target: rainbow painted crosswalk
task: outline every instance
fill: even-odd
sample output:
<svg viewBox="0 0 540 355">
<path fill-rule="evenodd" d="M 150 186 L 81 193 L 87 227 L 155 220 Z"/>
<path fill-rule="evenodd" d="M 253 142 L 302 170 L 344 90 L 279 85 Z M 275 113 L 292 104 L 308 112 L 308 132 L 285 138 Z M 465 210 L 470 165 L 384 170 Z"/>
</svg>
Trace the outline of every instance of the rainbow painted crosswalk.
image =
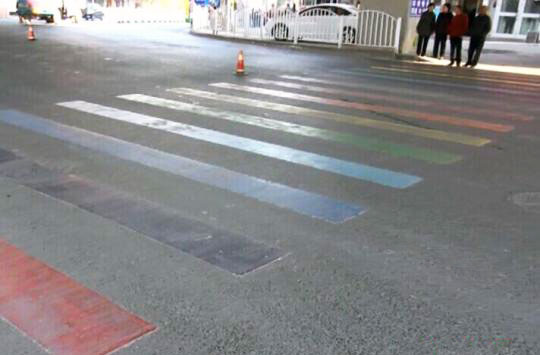
<svg viewBox="0 0 540 355">
<path fill-rule="evenodd" d="M 261 163 L 268 159 L 300 167 L 308 174 L 326 174 L 344 182 L 355 181 L 367 190 L 373 185 L 396 191 L 410 189 L 422 183 L 422 164 L 428 164 L 447 169 L 467 158 L 462 149 L 451 149 L 452 145 L 470 150 L 481 149 L 492 141 L 494 136 L 512 131 L 516 124 L 531 122 L 533 118 L 524 114 L 469 107 L 461 109 L 448 103 L 442 105 L 444 113 L 429 112 L 437 104 L 428 100 L 419 100 L 410 95 L 398 95 L 399 90 L 391 86 L 384 87 L 355 82 L 328 74 L 320 77 L 285 75 L 268 78 L 249 78 L 244 81 L 208 83 L 207 87 L 179 87 L 165 89 L 158 93 L 124 93 L 115 99 L 118 105 L 81 100 L 59 102 L 57 106 L 104 124 L 119 124 L 133 126 L 175 136 L 177 140 L 189 139 L 216 147 L 238 151 L 260 158 Z M 270 181 L 208 163 L 169 153 L 17 111 L 3 110 L 0 116 L 0 123 L 11 125 L 121 159 L 166 172 L 300 214 L 334 223 L 341 223 L 364 213 L 369 208 L 361 201 L 346 201 L 289 185 L 284 181 Z M 339 149 L 358 150 L 363 158 L 346 159 L 295 147 L 294 141 L 300 137 L 315 142 L 325 142 Z M 249 136 L 253 130 L 283 134 L 284 144 Z M 384 157 L 414 162 L 407 171 L 398 171 L 386 165 Z M 235 134 L 219 130 L 225 122 L 249 133 Z M 215 121 L 217 129 L 205 127 L 197 118 Z M 376 163 L 369 163 L 369 156 L 379 157 Z M 129 111 L 123 108 L 127 104 L 131 104 Z"/>
</svg>

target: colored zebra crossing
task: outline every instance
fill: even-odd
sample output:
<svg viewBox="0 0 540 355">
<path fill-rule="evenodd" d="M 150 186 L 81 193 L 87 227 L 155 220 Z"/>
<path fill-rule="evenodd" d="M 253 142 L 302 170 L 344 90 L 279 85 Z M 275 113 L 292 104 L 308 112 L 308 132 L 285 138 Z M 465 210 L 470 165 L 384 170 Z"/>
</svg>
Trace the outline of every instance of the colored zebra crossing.
<svg viewBox="0 0 540 355">
<path fill-rule="evenodd" d="M 491 118 L 515 120 L 518 121 L 532 121 L 531 117 L 519 115 L 510 115 L 506 113 L 493 110 L 485 110 L 474 108 L 452 106 L 446 105 L 439 101 L 423 101 L 416 98 L 404 98 L 380 94 L 375 94 L 371 92 L 363 91 L 354 91 L 342 89 L 331 88 L 280 81 L 267 80 L 263 79 L 251 79 L 250 82 L 261 84 L 315 92 L 336 95 L 342 95 L 348 97 L 355 97 L 395 104 L 403 104 L 411 106 L 428 108 L 442 112 L 452 112 L 461 115 L 468 114 L 484 115 Z"/>
<path fill-rule="evenodd" d="M 366 104 L 306 95 L 263 88 L 225 83 L 214 83 L 210 86 L 226 89 L 230 89 L 252 93 L 303 101 L 334 106 L 344 108 L 354 109 L 371 112 L 393 114 L 398 116 L 427 121 L 440 122 L 452 125 L 479 129 L 496 132 L 509 132 L 515 128 L 511 125 L 497 124 L 481 121 L 469 119 L 463 119 L 437 114 L 420 112 L 386 106 Z"/>
<path fill-rule="evenodd" d="M 492 83 L 505 84 L 522 88 L 525 87 L 529 87 L 533 89 L 540 88 L 540 83 L 530 82 L 520 80 L 520 81 L 490 78 L 483 76 L 475 76 L 473 77 L 461 75 L 454 73 L 451 74 L 438 72 L 431 70 L 417 70 L 398 67 L 391 67 L 373 66 L 370 68 L 382 71 L 398 72 L 409 73 L 416 73 L 426 75 L 449 78 L 456 79 L 460 79 L 489 82 Z"/>
<path fill-rule="evenodd" d="M 448 164 L 456 162 L 462 159 L 460 155 L 433 150 L 415 146 L 394 143 L 371 137 L 356 135 L 344 132 L 334 131 L 296 124 L 267 118 L 228 111 L 162 98 L 139 94 L 134 94 L 130 95 L 122 95 L 118 97 L 127 100 L 171 109 L 184 112 L 216 118 L 282 132 L 325 140 L 357 147 L 365 150 L 388 154 L 395 157 L 405 157 L 424 161 L 437 164 Z"/>
<path fill-rule="evenodd" d="M 108 354 L 121 348 L 156 329 L 154 325 L 127 311 L 69 277 L 0 238 L 0 318 L 5 319 L 22 332 L 33 339 L 49 353 L 57 355 L 83 355 Z"/>
<path fill-rule="evenodd" d="M 180 122 L 185 116 L 175 116 L 173 112 L 223 120 L 239 124 L 295 135 L 348 145 L 368 151 L 385 154 L 398 158 L 403 157 L 439 164 L 451 164 L 463 159 L 460 155 L 376 138 L 298 124 L 219 108 L 142 94 L 118 95 L 119 99 L 171 110 L 166 116 L 175 120 L 163 118 L 80 100 L 57 103 L 58 106 L 107 120 L 117 121 L 184 137 L 302 166 L 384 186 L 399 189 L 409 188 L 423 180 L 419 176 L 323 155 Z M 236 172 L 212 165 L 78 128 L 65 125 L 43 118 L 11 110 L 2 110 L 0 114 L 0 122 L 28 130 L 121 159 L 133 162 L 251 198 L 304 215 L 335 223 L 341 223 L 364 213 L 367 209 L 359 204 L 347 202 Z M 280 103 L 187 88 L 173 88 L 166 91 L 182 96 L 203 98 L 234 105 L 239 105 L 356 125 L 464 145 L 479 147 L 489 143 L 489 139 L 458 133 L 418 127 Z M 260 94 L 278 98 L 313 102 L 330 107 L 366 109 L 374 107 L 341 100 L 329 99 L 258 87 L 244 86 L 227 83 L 212 83 L 210 87 L 240 91 L 249 94 Z M 257 84 L 334 94 L 345 94 L 344 90 L 280 81 L 274 81 L 255 78 L 250 80 Z M 466 128 L 480 128 L 503 132 L 509 131 L 514 127 L 473 120 L 454 121 L 467 123 Z M 282 75 L 281 79 L 329 85 L 340 84 L 335 81 L 324 79 Z M 385 112 L 415 114 L 418 119 L 429 118 L 420 112 L 396 110 L 389 106 L 384 106 Z"/>
<path fill-rule="evenodd" d="M 308 152 L 219 132 L 159 118 L 81 101 L 58 103 L 59 106 L 65 107 L 103 117 L 156 129 L 179 135 L 248 152 L 329 172 L 390 187 L 403 189 L 411 186 L 421 181 L 419 177 L 370 166 L 328 157 Z"/>
<path fill-rule="evenodd" d="M 335 223 L 341 223 L 364 213 L 366 209 L 360 205 L 341 201 L 314 193 L 309 192 L 243 174 L 201 162 L 146 147 L 93 132 L 57 123 L 51 120 L 12 110 L 0 110 L 0 122 L 27 130 L 98 152 L 128 161 L 159 170 L 261 201 L 305 215 Z"/>
<path fill-rule="evenodd" d="M 395 99 L 399 100 L 401 96 L 405 95 L 414 100 L 422 107 L 422 100 L 417 99 L 419 95 L 424 99 L 438 103 L 441 98 L 440 93 L 429 92 L 424 90 L 412 92 L 404 89 L 386 85 L 384 86 L 371 84 L 367 84 L 361 81 L 353 83 L 342 80 L 323 78 L 317 78 L 293 75 L 281 75 L 280 78 L 282 79 L 306 83 L 310 83 L 328 85 L 351 89 L 375 91 L 385 97 L 390 96 Z M 479 107 L 478 100 L 471 99 L 462 95 L 454 95 L 450 93 L 446 93 L 445 98 L 445 103 L 450 98 L 457 101 L 456 104 L 462 112 L 489 117 L 494 117 L 526 122 L 534 120 L 530 115 L 514 112 L 509 112 L 507 106 L 500 105 L 499 103 L 491 101 L 488 108 Z"/>
<path fill-rule="evenodd" d="M 326 111 L 311 109 L 303 107 L 264 101 L 206 91 L 187 88 L 173 88 L 168 91 L 181 95 L 194 96 L 200 98 L 215 100 L 235 104 L 240 104 L 257 108 L 270 110 L 293 114 L 301 115 L 326 120 L 330 120 L 347 124 L 363 126 L 376 129 L 384 130 L 437 140 L 473 146 L 482 146 L 491 142 L 490 139 L 457 133 L 419 127 L 408 125 L 389 122 Z"/>
<path fill-rule="evenodd" d="M 466 83 L 461 83 L 446 81 L 441 81 L 426 79 L 419 79 L 415 77 L 409 76 L 408 77 L 402 76 L 391 75 L 391 73 L 385 72 L 375 72 L 364 70 L 351 70 L 337 69 L 332 71 L 332 73 L 349 76 L 354 76 L 387 80 L 419 84 L 424 84 L 427 86 L 435 86 L 471 91 L 476 91 L 479 87 Z M 482 86 L 482 91 L 485 92 L 516 95 L 517 97 L 530 94 L 533 92 L 517 89 L 513 89 L 502 87 Z"/>
</svg>

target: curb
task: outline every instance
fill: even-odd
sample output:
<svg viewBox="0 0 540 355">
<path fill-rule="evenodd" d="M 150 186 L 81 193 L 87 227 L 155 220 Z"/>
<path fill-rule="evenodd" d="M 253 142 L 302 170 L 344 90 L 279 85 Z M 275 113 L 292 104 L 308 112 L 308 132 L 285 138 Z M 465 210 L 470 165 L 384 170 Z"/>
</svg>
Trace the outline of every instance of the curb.
<svg viewBox="0 0 540 355">
<path fill-rule="evenodd" d="M 109 23 L 126 24 L 141 24 L 148 23 L 146 24 L 157 23 L 185 23 L 185 21 L 183 20 L 118 20 L 116 21 L 112 21 Z"/>
<path fill-rule="evenodd" d="M 261 39 L 236 37 L 222 36 L 209 33 L 197 32 L 190 29 L 190 33 L 195 36 L 205 37 L 225 41 L 248 43 L 250 44 L 268 46 L 285 47 L 291 49 L 301 50 L 306 49 L 318 49 L 337 52 L 362 52 L 380 55 L 381 54 L 385 54 L 392 58 L 397 58 L 398 55 L 394 53 L 392 49 L 378 48 L 371 48 L 348 45 L 343 45 L 340 49 L 335 45 L 319 43 L 302 42 L 297 44 L 287 41 L 272 41 Z"/>
</svg>

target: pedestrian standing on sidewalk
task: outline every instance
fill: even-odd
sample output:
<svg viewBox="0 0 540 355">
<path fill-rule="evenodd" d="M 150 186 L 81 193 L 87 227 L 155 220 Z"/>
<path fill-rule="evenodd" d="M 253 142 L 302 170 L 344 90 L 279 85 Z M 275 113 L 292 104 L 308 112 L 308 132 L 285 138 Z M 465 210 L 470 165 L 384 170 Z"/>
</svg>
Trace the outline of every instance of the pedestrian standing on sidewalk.
<svg viewBox="0 0 540 355">
<path fill-rule="evenodd" d="M 422 14 L 417 26 L 418 39 L 417 48 L 417 56 L 425 56 L 430 36 L 433 34 L 435 27 L 435 15 L 433 11 L 434 9 L 434 3 L 430 3 L 426 11 Z"/>
<path fill-rule="evenodd" d="M 450 44 L 451 48 L 450 53 L 450 62 L 449 66 L 456 64 L 459 68 L 461 63 L 462 44 L 463 36 L 468 30 L 468 16 L 463 13 L 461 6 L 455 6 L 455 14 L 452 19 L 449 26 L 448 31 L 450 38 Z"/>
<path fill-rule="evenodd" d="M 470 27 L 469 33 L 471 37 L 470 36 L 470 41 L 468 53 L 468 58 L 467 62 L 465 66 L 475 67 L 478 63 L 484 44 L 485 40 L 487 36 L 491 30 L 491 19 L 487 13 L 489 8 L 486 6 L 481 6 L 479 10 L 479 14 L 475 17 Z"/>
<path fill-rule="evenodd" d="M 435 39 L 433 51 L 433 57 L 438 59 L 444 57 L 448 35 L 448 28 L 451 21 L 453 17 L 451 10 L 451 6 L 449 3 L 445 3 L 442 7 L 440 13 L 437 18 L 435 28 Z"/>
</svg>

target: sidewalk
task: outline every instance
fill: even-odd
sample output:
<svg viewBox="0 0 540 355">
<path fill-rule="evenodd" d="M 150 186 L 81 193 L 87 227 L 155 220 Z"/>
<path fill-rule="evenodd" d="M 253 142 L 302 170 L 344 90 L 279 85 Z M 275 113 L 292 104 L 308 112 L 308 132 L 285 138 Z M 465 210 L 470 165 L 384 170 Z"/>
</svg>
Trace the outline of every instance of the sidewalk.
<svg viewBox="0 0 540 355">
<path fill-rule="evenodd" d="M 540 43 L 533 43 L 517 42 L 503 41 L 489 40 L 485 42 L 484 49 L 482 53 L 481 62 L 487 64 L 493 64 L 515 66 L 523 66 L 527 67 L 540 68 Z M 469 44 L 469 41 L 464 41 L 464 48 L 468 48 Z"/>
<path fill-rule="evenodd" d="M 520 74 L 540 76 L 540 44 L 531 43 L 502 41 L 489 40 L 485 42 L 479 64 L 474 69 L 479 70 L 495 72 Z M 448 59 L 441 60 L 430 57 L 432 50 L 432 40 L 427 52 L 428 56 L 424 57 L 419 60 L 412 60 L 413 56 L 403 56 L 403 60 L 422 64 L 440 66 L 446 66 L 450 63 Z M 463 41 L 463 47 L 462 58 L 466 61 L 469 44 L 468 38 Z M 449 46 L 447 42 L 446 54 L 444 58 L 448 58 Z"/>
</svg>

